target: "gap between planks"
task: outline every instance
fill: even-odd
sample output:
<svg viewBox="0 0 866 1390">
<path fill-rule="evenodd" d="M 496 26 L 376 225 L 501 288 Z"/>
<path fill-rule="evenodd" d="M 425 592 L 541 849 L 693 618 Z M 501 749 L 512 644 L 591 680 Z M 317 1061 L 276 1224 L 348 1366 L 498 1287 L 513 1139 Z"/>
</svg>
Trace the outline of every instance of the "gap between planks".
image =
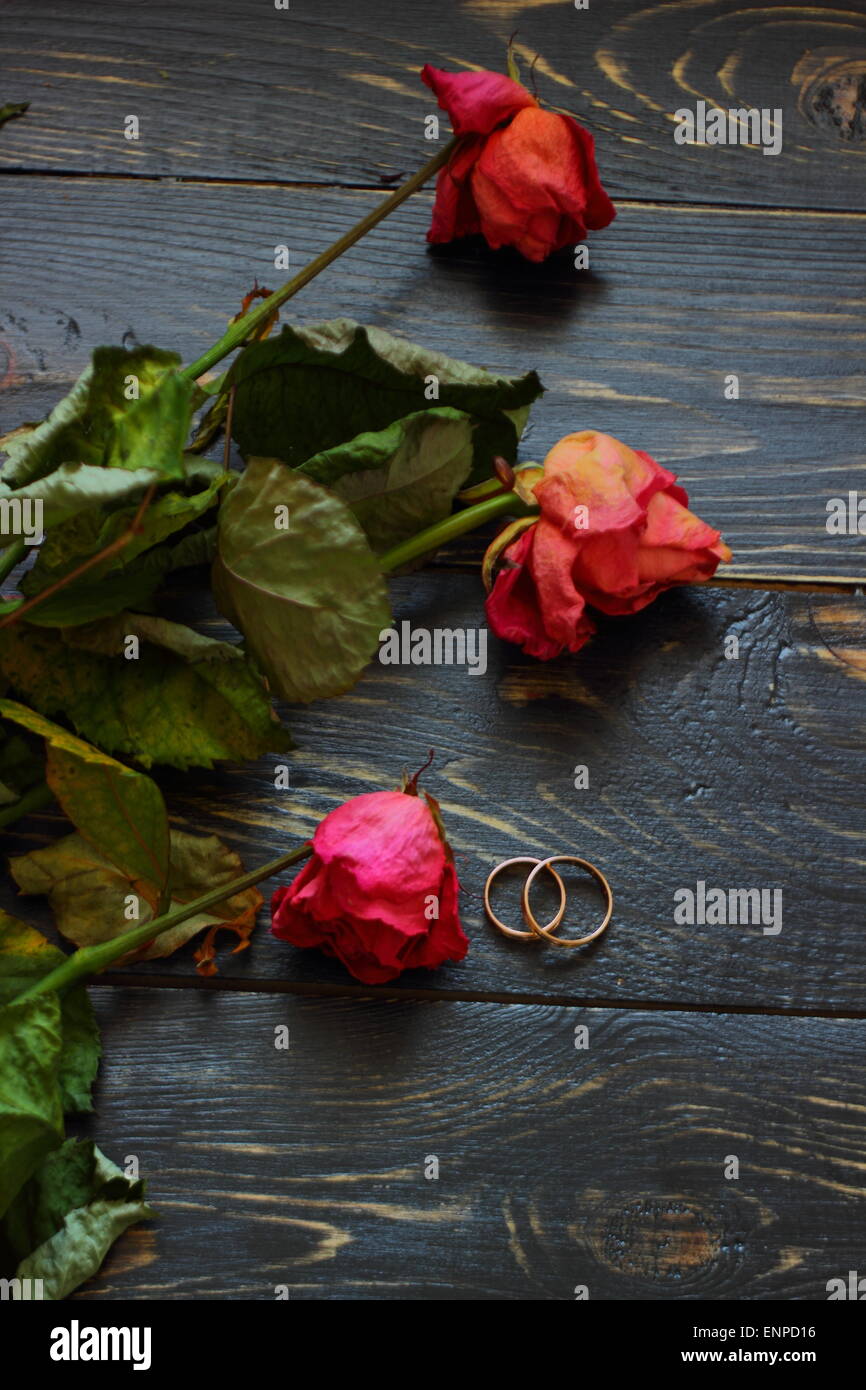
<svg viewBox="0 0 866 1390">
<path fill-rule="evenodd" d="M 593 1009 L 653 1013 L 665 1012 L 722 1015 L 771 1016 L 859 1021 L 866 1018 L 866 1010 L 828 1009 L 805 1006 L 765 1006 L 654 1000 L 592 996 L 579 997 L 533 992 L 510 992 L 407 988 L 395 991 L 387 986 L 369 986 L 256 979 L 252 980 L 222 976 L 202 977 L 197 975 L 179 976 L 150 974 L 145 976 L 120 971 L 106 972 L 91 980 L 89 984 L 121 989 L 142 988 L 289 995 L 322 999 L 378 1000 L 398 1003 L 416 1002 L 472 1003 L 517 1006 L 548 1006 L 580 1010 Z"/>
<path fill-rule="evenodd" d="M 217 175 L 182 175 L 64 169 L 8 168 L 0 166 L 0 177 L 89 180 L 125 182 L 141 182 L 248 188 L 278 189 L 304 191 L 388 194 L 397 191 L 400 185 L 396 179 L 377 183 L 351 183 L 228 177 Z M 866 209 L 815 209 L 800 205 L 749 204 L 718 202 L 695 202 L 677 199 L 642 199 L 619 196 L 614 201 L 616 206 L 645 210 L 658 209 L 697 213 L 718 212 L 747 216 L 762 214 L 779 217 L 804 217 L 828 219 L 851 218 L 866 218 Z"/>
<path fill-rule="evenodd" d="M 843 593 L 861 597 L 866 589 L 866 577 L 835 577 L 815 575 L 782 575 L 774 576 L 772 572 L 743 572 L 731 574 L 717 572 L 712 578 L 687 587 L 746 589 L 758 591 L 786 591 L 802 593 Z M 424 568 L 429 571 L 477 574 L 479 561 L 458 559 L 450 561 L 447 555 L 443 555 Z"/>
</svg>

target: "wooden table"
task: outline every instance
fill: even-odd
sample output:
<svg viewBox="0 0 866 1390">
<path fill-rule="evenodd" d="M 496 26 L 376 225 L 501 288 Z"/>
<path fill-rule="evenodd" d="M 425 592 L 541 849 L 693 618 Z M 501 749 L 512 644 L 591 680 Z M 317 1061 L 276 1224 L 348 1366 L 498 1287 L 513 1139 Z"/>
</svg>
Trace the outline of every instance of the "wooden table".
<svg viewBox="0 0 866 1390">
<path fill-rule="evenodd" d="M 866 621 L 863 538 L 827 534 L 826 500 L 865 489 L 866 11 L 862 5 L 592 2 L 584 12 L 566 3 L 293 0 L 287 12 L 253 0 L 185 4 L 6 0 L 2 101 L 30 100 L 29 114 L 0 130 L 4 273 L 2 427 L 42 417 L 101 342 L 158 343 L 191 358 L 215 339 L 255 277 L 272 285 L 275 244 L 300 267 L 430 155 L 423 118 L 436 108 L 416 74 L 422 63 L 503 67 L 507 36 L 534 65 L 540 96 L 571 109 L 592 128 L 618 220 L 590 240 L 591 270 L 575 273 L 567 255 L 538 268 L 469 244 L 431 255 L 423 241 L 432 197 L 423 191 L 307 289 L 294 307 L 303 320 L 349 314 L 506 373 L 537 367 L 547 388 L 521 452 L 537 458 L 564 432 L 589 426 L 612 432 L 678 470 L 699 513 L 724 530 L 744 585 L 674 591 L 636 618 L 609 623 L 579 657 L 539 665 L 494 639 L 483 680 L 454 668 L 372 667 L 350 696 L 292 712 L 291 789 L 274 791 L 274 758 L 209 774 L 160 776 L 177 825 L 226 837 L 250 866 L 276 854 L 348 795 L 389 786 L 437 750 L 426 785 L 441 800 L 458 860 L 471 953 L 462 964 L 364 989 L 330 960 L 274 941 L 263 923 L 248 953 L 224 957 L 216 979 L 197 979 L 190 953 L 108 977 L 94 991 L 107 1051 L 90 1132 L 114 1159 L 137 1155 L 159 1220 L 129 1232 L 79 1298 L 273 1299 L 278 1285 L 299 1299 L 571 1299 L 582 1284 L 592 1299 L 826 1299 L 826 1282 L 863 1263 L 864 842 Z M 581 853 L 605 868 L 616 893 L 615 923 L 596 947 L 571 953 L 513 947 L 486 925 L 479 896 L 489 867 L 511 854 Z M 473 626 L 482 612 L 476 545 L 393 585 L 395 617 L 442 626 Z M 672 112 L 701 98 L 723 105 L 783 108 L 784 151 L 675 145 Z M 696 884 L 783 889 L 784 927 L 676 925 L 673 893 Z M 64 828 L 53 810 L 15 826 L 10 851 L 41 845 Z M 173 611 L 226 635 L 219 617 L 178 593 Z M 48 919 L 5 889 L 4 905 L 35 923 Z M 123 138 L 126 115 L 140 117 L 140 141 Z M 739 400 L 723 395 L 728 374 L 740 376 Z M 280 1024 L 290 1027 L 289 1051 L 273 1046 Z M 589 767 L 589 790 L 574 787 L 578 764 Z M 726 636 L 739 637 L 739 659 L 725 659 Z"/>
</svg>

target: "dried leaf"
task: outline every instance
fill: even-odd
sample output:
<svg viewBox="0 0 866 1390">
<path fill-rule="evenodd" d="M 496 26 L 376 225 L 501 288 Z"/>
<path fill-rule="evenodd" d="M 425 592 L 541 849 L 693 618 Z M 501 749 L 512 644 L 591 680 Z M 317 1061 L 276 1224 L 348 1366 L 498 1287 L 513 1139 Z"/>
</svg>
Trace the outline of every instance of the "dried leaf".
<svg viewBox="0 0 866 1390">
<path fill-rule="evenodd" d="M 58 930 L 78 947 L 107 941 L 156 915 L 150 904 L 152 890 L 139 904 L 139 916 L 132 921 L 127 914 L 130 895 L 139 896 L 141 886 L 80 835 L 73 833 L 42 849 L 9 859 L 10 870 L 22 893 L 48 895 Z M 238 939 L 234 952 L 247 947 L 263 897 L 256 888 L 249 888 L 156 937 L 151 944 L 122 960 L 151 960 L 168 956 L 204 929 L 213 927 L 196 956 L 202 974 L 215 973 L 213 938 L 222 927 L 233 931 Z M 170 911 L 225 883 L 227 887 L 244 872 L 240 857 L 215 836 L 199 837 L 172 829 L 170 838 L 172 897 L 165 910 Z"/>
<path fill-rule="evenodd" d="M 309 701 L 341 693 L 353 685 L 376 651 L 380 632 L 390 621 L 386 587 L 375 558 L 357 521 L 344 503 L 300 473 L 273 459 L 254 459 L 222 506 L 219 521 L 219 549 L 213 572 L 213 588 L 220 610 L 243 634 L 246 644 L 278 695 L 290 700 Z M 286 515 L 289 529 L 278 529 L 277 518 Z"/>
</svg>

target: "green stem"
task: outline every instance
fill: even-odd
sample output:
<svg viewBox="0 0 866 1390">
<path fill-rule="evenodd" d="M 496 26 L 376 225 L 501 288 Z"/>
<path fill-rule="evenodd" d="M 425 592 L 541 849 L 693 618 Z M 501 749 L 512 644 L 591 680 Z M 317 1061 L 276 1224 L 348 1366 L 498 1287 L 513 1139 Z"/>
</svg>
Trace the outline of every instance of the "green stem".
<svg viewBox="0 0 866 1390">
<path fill-rule="evenodd" d="M 79 949 L 54 970 L 48 973 L 17 997 L 20 1001 L 46 992 L 68 988 L 78 981 L 102 970 L 119 958 L 149 943 L 153 938 L 254 885 L 304 858 L 312 852 L 312 843 L 306 842 L 301 846 L 238 878 L 217 887 L 193 901 L 104 942 Z"/>
<path fill-rule="evenodd" d="M 3 550 L 0 560 L 0 584 L 4 581 L 20 562 L 23 558 L 27 547 L 24 538 L 19 538 Z"/>
<path fill-rule="evenodd" d="M 493 476 L 474 486 L 458 493 L 457 498 L 458 503 L 470 506 L 477 502 L 501 495 L 507 490 L 497 476 Z"/>
<path fill-rule="evenodd" d="M 28 790 L 13 804 L 0 808 L 0 827 L 8 826 L 32 811 L 36 811 L 49 804 L 54 800 L 54 795 L 44 781 Z"/>
<path fill-rule="evenodd" d="M 400 205 L 445 165 L 458 146 L 459 140 L 455 137 L 406 182 L 281 288 L 259 303 L 242 318 L 232 322 L 220 340 L 193 363 L 183 369 L 182 374 L 193 380 L 212 367 L 245 341 L 253 331 L 277 309 Z"/>
<path fill-rule="evenodd" d="M 389 573 L 436 550 L 442 545 L 492 520 L 505 515 L 528 516 L 535 514 L 537 509 L 524 504 L 513 492 L 506 492 L 455 513 L 414 536 L 380 556 L 379 562 L 382 573 Z"/>
<path fill-rule="evenodd" d="M 224 387 L 227 373 L 223 373 L 207 382 L 198 384 L 198 388 L 205 397 L 215 397 L 220 394 Z"/>
</svg>

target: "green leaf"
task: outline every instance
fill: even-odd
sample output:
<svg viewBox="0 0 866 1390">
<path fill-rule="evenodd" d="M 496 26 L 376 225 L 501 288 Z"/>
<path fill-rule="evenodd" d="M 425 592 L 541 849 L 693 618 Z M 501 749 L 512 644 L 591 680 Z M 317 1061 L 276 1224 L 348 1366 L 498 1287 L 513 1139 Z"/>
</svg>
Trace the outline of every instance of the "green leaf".
<svg viewBox="0 0 866 1390">
<path fill-rule="evenodd" d="M 162 794 L 151 778 L 120 763 L 30 709 L 11 700 L 0 698 L 0 715 L 46 739 L 46 779 L 53 794 L 76 829 L 129 878 L 153 906 L 158 906 L 167 889 L 169 873 L 169 826 Z"/>
<path fill-rule="evenodd" d="M 37 748 L 19 735 L 0 728 L 0 806 L 9 806 L 15 804 L 26 790 L 44 780 L 44 759 Z"/>
<path fill-rule="evenodd" d="M 0 480 L 0 498 L 38 501 L 42 503 L 42 526 L 45 531 L 67 525 L 71 519 L 86 511 L 109 508 L 140 499 L 148 487 L 158 482 L 160 475 L 155 469 L 147 468 L 132 472 L 119 469 L 108 469 L 96 464 L 66 463 L 56 468 L 54 472 L 16 488 Z"/>
<path fill-rule="evenodd" d="M 19 103 L 7 103 L 0 107 L 0 126 L 4 125 L 7 121 L 15 119 L 23 116 L 29 108 L 30 102 L 23 102 Z"/>
<path fill-rule="evenodd" d="M 238 939 L 232 954 L 246 949 L 264 899 L 258 888 L 252 887 L 230 897 L 158 936 L 140 958 L 148 960 L 169 955 L 206 928 L 206 939 L 196 952 L 199 972 L 213 974 L 214 942 L 217 934 L 224 929 L 232 931 Z M 195 900 L 223 882 L 228 886 L 245 871 L 240 857 L 216 836 L 199 836 L 172 829 L 171 836 L 172 909 Z"/>
<path fill-rule="evenodd" d="M 385 583 L 362 530 L 345 504 L 318 485 L 274 459 L 253 459 L 220 510 L 217 557 L 213 572 L 214 595 L 221 610 L 244 635 L 245 641 L 276 693 L 289 700 L 308 701 L 338 694 L 352 686 L 376 651 L 381 630 L 390 622 Z M 288 515 L 289 530 L 279 529 L 278 519 Z"/>
<path fill-rule="evenodd" d="M 151 599 L 168 575 L 187 566 L 211 565 L 216 551 L 216 525 L 207 529 L 189 532 L 175 543 L 156 546 L 120 569 L 111 571 L 110 583 L 90 578 L 99 568 L 57 592 L 26 614 L 26 621 L 37 626 L 72 627 L 114 616 L 123 609 L 149 606 Z M 18 599 L 5 610 L 12 611 L 23 602 Z M 5 607 L 0 604 L 0 616 Z"/>
<path fill-rule="evenodd" d="M 480 368 L 409 343 L 378 328 L 364 327 L 347 318 L 303 326 L 285 326 L 280 335 L 245 347 L 228 373 L 227 385 L 237 385 L 231 430 L 244 456 L 275 457 L 294 467 L 361 434 L 383 430 L 391 423 L 431 405 L 430 390 L 439 387 L 433 403 L 467 412 L 477 421 L 471 482 L 489 476 L 494 455 L 515 460 L 518 440 L 531 404 L 543 391 L 534 371 L 519 378 L 498 378 Z"/>
<path fill-rule="evenodd" d="M 110 617 L 127 608 L 147 608 L 168 573 L 174 568 L 172 546 L 158 546 L 147 552 L 130 565 L 111 572 L 110 582 L 100 579 L 93 580 L 90 575 L 99 568 L 59 590 L 27 613 L 26 621 L 40 627 L 74 627 Z M 21 606 L 25 600 L 19 599 L 4 611 L 10 612 Z"/>
<path fill-rule="evenodd" d="M 70 1140 L 50 1155 L 9 1212 L 0 1235 L 0 1249 L 8 1261 L 28 1246 L 13 1273 L 19 1279 L 42 1280 L 44 1299 L 61 1300 L 98 1272 L 113 1242 L 132 1224 L 153 1218 L 154 1213 L 144 1201 L 144 1182 L 130 1179 L 90 1141 L 80 1143 Z"/>
<path fill-rule="evenodd" d="M 47 895 L 60 933 L 80 948 L 113 939 L 131 927 L 124 914 L 127 895 L 142 892 L 142 887 L 79 834 L 67 835 L 46 847 L 10 859 L 10 872 L 22 893 Z M 171 901 L 162 910 L 171 911 L 224 883 L 228 886 L 245 871 L 238 855 L 215 836 L 201 837 L 171 830 Z M 157 936 L 148 947 L 125 959 L 148 960 L 166 957 L 207 927 L 232 929 L 239 939 L 235 951 L 245 948 L 263 899 L 256 887 L 228 897 L 224 902 Z M 145 892 L 138 921 L 143 923 L 155 916 L 153 891 Z M 213 959 L 213 931 L 196 957 L 209 964 Z"/>
<path fill-rule="evenodd" d="M 90 625 L 54 630 L 18 623 L 0 631 L 0 670 L 11 686 L 42 714 L 67 718 L 81 736 L 107 752 L 133 758 L 146 767 L 159 762 L 183 769 L 194 766 L 209 768 L 222 758 L 238 761 L 258 758 L 267 751 L 282 751 L 292 746 L 290 736 L 275 716 L 263 685 L 239 648 L 204 637 L 182 625 L 146 615 L 125 613 Z M 139 659 L 125 659 L 128 636 L 140 639 Z"/>
<path fill-rule="evenodd" d="M 67 396 L 56 405 L 47 419 L 32 431 L 12 438 L 6 445 L 7 459 L 2 470 L 2 481 L 15 489 L 39 480 L 65 464 L 88 464 L 134 471 L 146 467 L 164 478 L 178 478 L 184 475 L 183 451 L 191 420 L 196 387 L 176 370 L 181 360 L 176 354 L 144 345 L 129 351 L 115 346 L 95 349 L 92 361 Z M 138 399 L 127 400 L 127 380 L 134 377 L 138 383 Z"/>
<path fill-rule="evenodd" d="M 96 1165 L 94 1147 L 91 1141 L 80 1143 L 73 1139 L 68 1139 L 47 1155 L 37 1171 L 21 1189 L 11 1204 L 0 1227 L 0 1270 L 4 1275 L 15 1270 L 19 1262 L 60 1229 L 68 1212 L 87 1203 L 92 1196 Z"/>
<path fill-rule="evenodd" d="M 190 429 L 193 411 L 194 383 L 175 371 L 169 370 L 136 401 L 131 402 L 116 417 L 114 430 L 109 442 L 105 459 L 105 466 L 133 471 L 156 464 L 163 478 L 182 478 L 184 474 L 183 451 Z"/>
<path fill-rule="evenodd" d="M 83 435 L 82 422 L 86 417 L 94 368 L 92 361 L 75 383 L 70 392 L 54 407 L 45 421 L 24 433 L 17 432 L 5 442 L 6 457 L 0 476 L 9 488 L 19 488 L 44 477 L 65 462 L 84 462 L 101 463 L 100 447 L 92 447 Z"/>
<path fill-rule="evenodd" d="M 134 503 L 122 505 L 106 514 L 106 499 L 98 499 L 98 505 L 91 505 L 49 532 L 41 547 L 35 564 L 24 578 L 21 591 L 30 595 L 55 582 L 76 565 L 92 557 L 129 531 L 138 509 Z M 220 491 L 233 475 L 215 467 L 212 472 L 201 479 L 206 485 L 191 495 L 172 489 L 154 497 L 141 519 L 135 534 L 123 548 L 105 562 L 105 566 L 90 572 L 90 579 L 107 571 L 125 568 L 143 552 L 160 543 L 198 519 L 218 502 Z M 105 478 L 107 470 L 96 470 Z M 109 478 L 118 475 L 108 471 Z"/>
<path fill-rule="evenodd" d="M 63 1113 L 58 1078 L 62 1040 L 60 1003 L 57 994 L 47 993 L 28 1000 L 10 1003 L 0 1007 L 0 1218 L 4 1215 L 11 1202 L 42 1161 L 46 1153 L 61 1142 L 63 1135 Z"/>
<path fill-rule="evenodd" d="M 378 432 L 366 434 L 306 461 L 297 471 L 330 488 L 355 514 L 376 553 L 381 553 L 450 515 L 454 497 L 471 471 L 473 451 L 473 425 L 470 415 L 446 407 L 415 413 Z"/>
<path fill-rule="evenodd" d="M 57 1077 L 63 1109 L 67 1114 L 92 1111 L 91 1089 L 98 1069 L 101 1048 L 98 1028 L 85 986 L 81 985 L 65 992 L 61 1001 L 62 1052 Z M 6 1004 L 64 961 L 64 953 L 54 946 L 38 931 L 0 911 L 0 1004 Z"/>
<path fill-rule="evenodd" d="M 156 559 L 136 566 L 139 557 L 200 518 L 218 502 L 220 492 L 232 475 L 215 468 L 202 489 L 191 495 L 172 490 L 154 498 L 144 514 L 132 539 L 121 549 L 33 610 L 33 619 L 41 625 L 70 625 L 119 612 L 129 603 L 140 603 L 149 598 L 168 570 L 172 557 L 171 549 L 160 549 Z M 48 533 L 35 562 L 20 584 L 21 593 L 30 597 L 59 582 L 76 567 L 100 553 L 130 531 L 137 509 L 135 505 L 123 506 L 107 515 L 102 508 L 84 511 Z"/>
</svg>

